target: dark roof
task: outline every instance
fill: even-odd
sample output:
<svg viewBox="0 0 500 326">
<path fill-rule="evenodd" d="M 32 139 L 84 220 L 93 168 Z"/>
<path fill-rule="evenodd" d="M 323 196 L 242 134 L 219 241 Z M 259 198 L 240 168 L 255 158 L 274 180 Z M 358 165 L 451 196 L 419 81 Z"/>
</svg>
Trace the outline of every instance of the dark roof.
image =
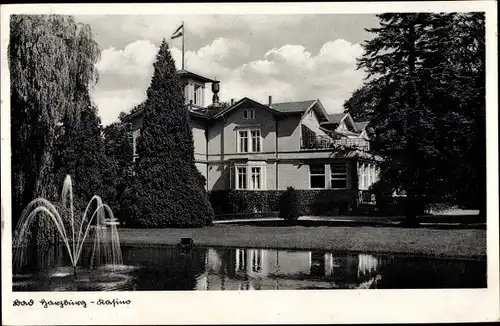
<svg viewBox="0 0 500 326">
<path fill-rule="evenodd" d="M 271 108 L 281 113 L 302 113 L 306 111 L 316 100 L 310 100 L 306 101 L 288 102 L 276 103 L 271 104 Z"/>
<path fill-rule="evenodd" d="M 275 111 L 274 108 L 268 106 L 260 103 L 247 97 L 245 97 L 234 103 L 228 107 L 220 111 L 213 115 L 212 116 L 212 117 L 217 118 L 233 110 L 237 107 L 241 105 L 246 102 L 251 103 L 254 105 L 257 105 L 263 108 L 265 108 L 269 110 L 274 113 L 276 113 L 276 109 Z"/>
<path fill-rule="evenodd" d="M 140 116 L 143 112 L 145 107 L 146 101 L 145 101 L 141 103 L 132 108 L 129 114 L 126 115 L 123 119 L 124 122 L 128 121 L 136 117 L 136 116 Z"/>
<path fill-rule="evenodd" d="M 222 106 L 219 107 L 209 106 L 207 108 L 194 110 L 190 110 L 189 112 L 193 114 L 198 116 L 202 116 L 206 118 L 210 119 L 220 112 L 224 110 L 226 108 Z"/>
<path fill-rule="evenodd" d="M 266 108 L 274 113 L 281 114 L 292 114 L 303 113 L 317 101 L 317 100 L 290 102 L 275 103 L 268 107 L 268 106 L 255 101 L 247 97 L 245 97 L 226 108 L 221 107 L 219 108 L 214 108 L 214 107 L 204 110 L 203 109 L 192 111 L 196 116 L 203 116 L 210 119 L 215 118 L 228 112 L 245 102 L 249 102 Z M 125 121 L 141 114 L 144 107 L 144 103 L 139 104 L 141 105 L 136 106 L 130 114 L 125 117 Z M 323 122 L 321 125 L 325 124 L 336 123 L 338 124 L 345 114 L 341 113 L 342 114 L 332 114 L 328 115 L 329 122 Z"/>
<path fill-rule="evenodd" d="M 355 125 L 358 130 L 361 131 L 367 126 L 369 122 L 367 121 L 363 121 L 359 122 L 355 122 Z"/>
<path fill-rule="evenodd" d="M 216 81 L 214 80 L 189 71 L 181 69 L 182 70 L 178 70 L 177 73 L 179 76 L 186 77 L 190 77 L 194 79 L 196 79 L 205 83 L 211 83 Z"/>
<path fill-rule="evenodd" d="M 188 111 L 193 115 L 196 116 L 203 118 L 207 118 L 209 119 L 211 118 L 224 109 L 223 107 L 212 107 L 208 108 L 196 108 Z M 146 102 L 142 102 L 142 103 L 136 106 L 132 109 L 130 113 L 123 118 L 123 121 L 128 121 L 138 116 L 142 115 L 143 111 L 144 111 L 145 105 Z"/>
<path fill-rule="evenodd" d="M 329 123 L 337 124 L 345 117 L 346 113 L 336 113 L 334 114 L 328 114 L 328 119 Z"/>
</svg>

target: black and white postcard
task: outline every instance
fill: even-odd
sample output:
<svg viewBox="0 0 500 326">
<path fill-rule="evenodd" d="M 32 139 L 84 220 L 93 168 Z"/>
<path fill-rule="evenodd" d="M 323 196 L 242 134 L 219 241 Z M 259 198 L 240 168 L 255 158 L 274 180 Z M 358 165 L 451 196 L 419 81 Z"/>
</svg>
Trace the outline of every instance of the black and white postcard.
<svg viewBox="0 0 500 326">
<path fill-rule="evenodd" d="M 2 323 L 9 325 L 70 324 L 201 324 L 437 322 L 499 321 L 500 316 L 498 245 L 498 129 L 496 4 L 492 1 L 451 2 L 263 3 L 28 5 L 1 5 L 2 80 L 1 107 L 2 209 Z"/>
</svg>

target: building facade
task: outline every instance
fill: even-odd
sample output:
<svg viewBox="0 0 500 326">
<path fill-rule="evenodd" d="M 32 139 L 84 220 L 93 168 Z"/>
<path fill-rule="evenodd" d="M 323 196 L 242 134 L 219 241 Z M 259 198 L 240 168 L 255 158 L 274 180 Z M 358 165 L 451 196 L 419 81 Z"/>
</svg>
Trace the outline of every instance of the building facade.
<svg viewBox="0 0 500 326">
<path fill-rule="evenodd" d="M 186 108 L 190 113 L 194 143 L 194 156 L 197 167 L 206 180 L 207 191 L 232 189 L 241 190 L 283 190 L 290 186 L 296 189 L 333 189 L 341 191 L 353 191 L 365 190 L 378 180 L 377 163 L 379 159 L 370 153 L 370 145 L 366 122 L 355 122 L 349 114 L 328 114 L 320 100 L 274 103 L 271 96 L 265 105 L 247 97 L 231 103 L 228 107 L 217 105 L 219 85 L 217 81 L 181 69 L 178 74 L 185 91 Z M 141 131 L 143 109 L 139 108 L 124 119 L 132 123 L 134 131 L 134 158 L 136 158 L 135 141 Z M 213 105 L 207 106 L 205 95 L 207 83 L 212 85 L 213 97 Z"/>
</svg>

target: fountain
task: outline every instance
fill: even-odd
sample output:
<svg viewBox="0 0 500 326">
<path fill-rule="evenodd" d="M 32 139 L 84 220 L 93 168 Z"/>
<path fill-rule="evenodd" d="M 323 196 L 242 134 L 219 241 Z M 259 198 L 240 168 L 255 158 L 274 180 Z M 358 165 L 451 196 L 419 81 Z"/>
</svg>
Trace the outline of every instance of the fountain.
<svg viewBox="0 0 500 326">
<path fill-rule="evenodd" d="M 54 204 L 43 198 L 34 199 L 26 206 L 16 227 L 13 245 L 15 249 L 14 256 L 16 267 L 22 266 L 25 257 L 27 233 L 31 224 L 39 214 L 46 214 L 52 221 L 63 241 L 63 245 L 67 250 L 75 278 L 78 263 L 82 253 L 83 245 L 93 237 L 93 247 L 89 266 L 105 264 L 114 268 L 123 264 L 122 256 L 117 229 L 118 222 L 109 206 L 103 203 L 99 196 L 94 195 L 86 207 L 79 226 L 75 225 L 71 176 L 67 175 L 64 181 L 61 196 L 61 208 L 60 213 Z M 89 219 L 88 213 L 94 202 L 96 207 Z"/>
</svg>

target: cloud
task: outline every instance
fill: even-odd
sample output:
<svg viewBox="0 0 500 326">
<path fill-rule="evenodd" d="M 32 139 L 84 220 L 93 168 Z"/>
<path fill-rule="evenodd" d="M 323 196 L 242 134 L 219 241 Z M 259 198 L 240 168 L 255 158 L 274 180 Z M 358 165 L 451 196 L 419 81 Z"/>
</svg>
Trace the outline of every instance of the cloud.
<svg viewBox="0 0 500 326">
<path fill-rule="evenodd" d="M 288 44 L 278 48 L 273 48 L 266 52 L 263 59 L 244 64 L 240 68 L 236 69 L 225 84 L 231 85 L 234 80 L 238 81 L 235 85 L 241 85 L 242 90 L 234 90 L 235 87 L 229 86 L 231 90 L 237 93 L 246 93 L 249 97 L 254 96 L 261 101 L 265 101 L 268 95 L 272 95 L 275 101 L 289 101 L 314 99 L 319 98 L 329 112 L 340 112 L 344 101 L 348 99 L 353 90 L 360 85 L 364 76 L 364 72 L 356 70 L 356 58 L 363 53 L 360 44 L 354 44 L 342 39 L 338 39 L 324 43 L 315 56 L 303 46 L 296 44 Z"/>
<path fill-rule="evenodd" d="M 321 48 L 318 55 L 318 60 L 322 63 L 336 63 L 351 64 L 355 63 L 356 58 L 362 55 L 363 51 L 362 47 L 358 44 L 353 44 L 343 39 L 337 39 L 337 40 L 326 42 Z"/>
<path fill-rule="evenodd" d="M 129 44 L 122 50 L 118 50 L 114 48 L 109 48 L 102 51 L 100 61 L 96 64 L 99 74 L 99 82 L 91 92 L 92 98 L 98 108 L 99 112 L 104 124 L 108 124 L 116 120 L 120 112 L 127 111 L 144 100 L 150 81 L 153 71 L 153 63 L 159 48 L 148 40 L 139 40 Z"/>
<path fill-rule="evenodd" d="M 125 88 L 112 90 L 100 90 L 97 88 L 92 94 L 93 101 L 94 101 L 98 108 L 98 112 L 103 124 L 106 125 L 118 120 L 118 116 L 120 112 L 129 112 L 132 107 L 141 103 L 146 98 L 145 92 L 142 88 L 135 88 L 129 89 Z"/>
<path fill-rule="evenodd" d="M 361 84 L 365 73 L 356 70 L 356 59 L 362 52 L 361 46 L 343 39 L 330 40 L 321 45 L 316 53 L 299 44 L 287 44 L 269 49 L 256 58 L 250 55 L 251 45 L 239 39 L 218 37 L 196 50 L 186 51 L 185 56 L 186 69 L 211 78 L 217 78 L 221 83 L 220 100 L 229 101 L 232 97 L 236 100 L 246 96 L 265 103 L 270 94 L 275 102 L 301 100 L 320 99 L 329 112 L 341 112 L 343 102 L 348 99 L 353 90 Z M 139 40 L 126 45 L 122 51 L 111 47 L 103 51 L 101 59 L 97 65 L 100 75 L 100 81 L 91 95 L 98 106 L 104 124 L 115 121 L 120 111 L 127 111 L 145 99 L 146 93 L 153 71 L 152 67 L 158 48 L 153 42 L 146 40 Z M 177 46 L 170 49 L 177 67 L 181 67 L 181 51 Z M 210 103 L 212 94 L 208 91 L 206 95 L 206 103 Z"/>
</svg>

